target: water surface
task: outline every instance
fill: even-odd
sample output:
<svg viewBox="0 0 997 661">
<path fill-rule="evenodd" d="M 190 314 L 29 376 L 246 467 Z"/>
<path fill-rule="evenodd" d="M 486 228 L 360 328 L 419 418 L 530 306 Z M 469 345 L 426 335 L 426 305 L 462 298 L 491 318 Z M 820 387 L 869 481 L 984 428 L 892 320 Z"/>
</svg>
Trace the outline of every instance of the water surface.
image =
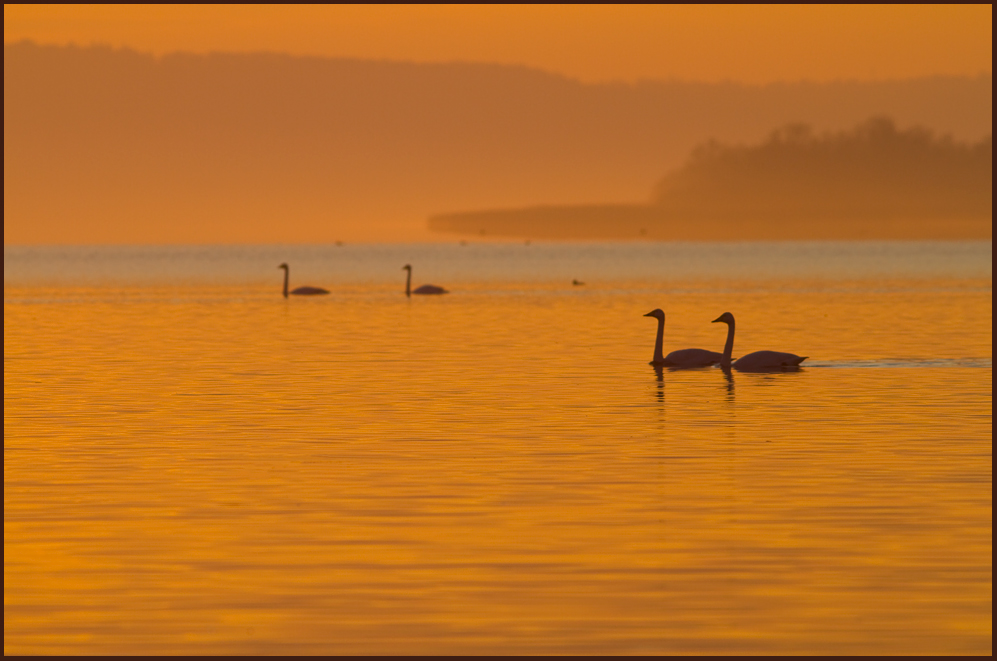
<svg viewBox="0 0 997 661">
<path fill-rule="evenodd" d="M 4 320 L 5 653 L 61 653 L 988 653 L 992 644 L 992 262 L 990 242 L 776 244 L 508 244 L 205 248 L 5 248 Z M 709 322 L 725 310 L 738 317 L 735 354 L 772 348 L 810 356 L 799 373 L 726 375 L 715 369 L 657 373 L 649 366 L 656 322 L 641 315 L 658 306 L 668 314 L 664 348 L 721 348 L 726 328 Z M 330 296 L 282 299 L 279 262 L 290 261 L 292 283 L 326 286 Z M 401 265 L 415 266 L 414 282 L 448 286 L 448 296 L 405 299 Z"/>
</svg>

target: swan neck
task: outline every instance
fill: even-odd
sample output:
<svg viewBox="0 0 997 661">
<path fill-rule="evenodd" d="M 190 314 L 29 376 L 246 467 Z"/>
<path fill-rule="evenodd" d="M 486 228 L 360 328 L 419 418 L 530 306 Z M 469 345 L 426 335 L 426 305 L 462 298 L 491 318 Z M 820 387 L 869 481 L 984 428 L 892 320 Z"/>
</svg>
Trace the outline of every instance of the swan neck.
<svg viewBox="0 0 997 661">
<path fill-rule="evenodd" d="M 288 298 L 289 294 L 289 268 L 285 267 L 284 269 L 283 293 L 283 297 Z"/>
<path fill-rule="evenodd" d="M 406 269 L 407 273 L 406 284 L 406 288 L 405 292 L 407 297 L 411 297 L 411 278 L 412 272 L 410 268 Z"/>
<path fill-rule="evenodd" d="M 722 365 L 724 367 L 729 368 L 731 364 L 735 329 L 735 325 L 733 321 L 728 323 L 728 329 L 726 341 L 723 354 Z"/>
<path fill-rule="evenodd" d="M 663 351 L 663 334 L 665 322 L 663 315 L 658 320 L 653 362 L 659 364 L 664 362 Z"/>
</svg>

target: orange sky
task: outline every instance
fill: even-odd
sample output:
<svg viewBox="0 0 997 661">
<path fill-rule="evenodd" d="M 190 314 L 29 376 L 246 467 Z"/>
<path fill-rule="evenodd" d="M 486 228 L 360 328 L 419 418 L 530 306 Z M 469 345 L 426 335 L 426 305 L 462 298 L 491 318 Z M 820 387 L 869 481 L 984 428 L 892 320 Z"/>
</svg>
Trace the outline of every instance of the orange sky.
<svg viewBox="0 0 997 661">
<path fill-rule="evenodd" d="M 267 50 L 303 54 L 431 62 L 456 60 L 530 65 L 587 81 L 634 80 L 643 78 L 764 83 L 780 81 L 856 79 L 873 80 L 941 74 L 972 75 L 992 72 L 992 6 L 538 6 L 36 6 L 4 5 L 4 42 L 30 39 L 43 43 L 106 44 L 162 53 L 179 49 L 198 52 Z"/>
</svg>

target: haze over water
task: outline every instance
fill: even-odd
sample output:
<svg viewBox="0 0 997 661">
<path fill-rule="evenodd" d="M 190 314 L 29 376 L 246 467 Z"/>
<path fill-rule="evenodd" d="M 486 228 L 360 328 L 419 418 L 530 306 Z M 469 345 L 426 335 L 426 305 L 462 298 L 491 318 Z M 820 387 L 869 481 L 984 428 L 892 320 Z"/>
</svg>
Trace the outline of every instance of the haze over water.
<svg viewBox="0 0 997 661">
<path fill-rule="evenodd" d="M 4 248 L 4 345 L 5 653 L 991 653 L 992 643 L 992 242 L 705 243 L 530 243 L 162 248 Z M 666 311 L 665 348 L 722 349 L 726 327 L 709 321 L 728 310 L 738 319 L 734 355 L 771 348 L 810 356 L 799 373 L 724 375 L 718 368 L 658 373 L 650 366 L 656 322 L 641 316 L 656 307 Z M 404 298 L 404 263 L 414 266 L 413 284 L 434 283 L 452 290 L 446 297 Z M 281 298 L 282 261 L 290 263 L 291 285 L 326 286 L 328 297 Z"/>
</svg>

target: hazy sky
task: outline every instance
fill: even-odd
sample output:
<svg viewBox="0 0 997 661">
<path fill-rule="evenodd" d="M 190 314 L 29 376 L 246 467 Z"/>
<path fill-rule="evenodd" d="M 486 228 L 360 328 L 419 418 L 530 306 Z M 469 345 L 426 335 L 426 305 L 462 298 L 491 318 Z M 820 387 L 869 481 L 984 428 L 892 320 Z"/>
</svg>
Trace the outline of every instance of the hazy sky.
<svg viewBox="0 0 997 661">
<path fill-rule="evenodd" d="M 296 54 L 433 62 L 454 60 L 529 65 L 587 81 L 661 79 L 763 83 L 782 81 L 876 80 L 940 74 L 973 75 L 992 72 L 992 5 L 955 6 L 483 6 L 36 6 L 4 5 L 4 42 L 31 39 L 41 43 L 125 46 L 159 54 L 171 51 L 278 51 Z"/>
<path fill-rule="evenodd" d="M 644 203 L 656 181 L 682 164 L 692 149 L 708 139 L 752 145 L 786 122 L 804 122 L 820 130 L 845 130 L 875 115 L 890 115 L 903 129 L 914 124 L 973 142 L 992 131 L 992 6 L 205 6 L 5 6 L 4 242 L 11 243 L 252 243 L 430 239 L 426 218 L 437 213 L 566 204 Z M 584 85 L 529 70 L 487 66 L 411 66 L 455 61 L 533 67 L 588 82 L 651 80 L 741 84 Z M 162 58 L 91 46 L 97 44 L 162 55 L 179 51 L 238 55 Z M 351 62 L 247 54 L 263 52 L 358 59 Z"/>
</svg>

